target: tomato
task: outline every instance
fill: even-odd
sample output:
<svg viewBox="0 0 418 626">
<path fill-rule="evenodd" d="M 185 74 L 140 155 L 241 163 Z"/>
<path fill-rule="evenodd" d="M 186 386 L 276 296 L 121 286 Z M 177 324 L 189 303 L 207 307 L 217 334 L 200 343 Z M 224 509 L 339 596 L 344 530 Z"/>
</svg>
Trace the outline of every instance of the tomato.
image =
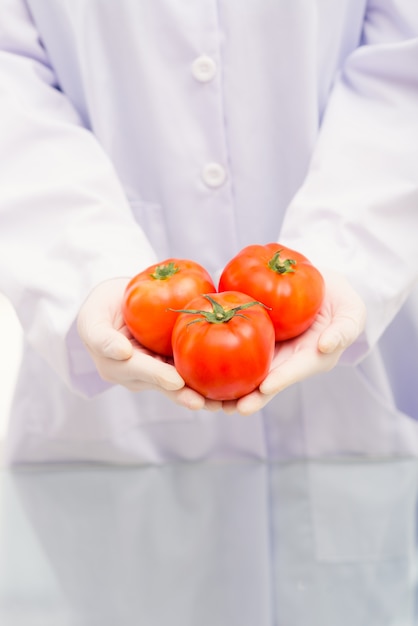
<svg viewBox="0 0 418 626">
<path fill-rule="evenodd" d="M 237 290 L 245 293 L 269 307 L 269 313 L 274 325 L 276 342 L 296 337 L 311 326 L 323 302 L 325 291 L 324 281 L 321 274 L 303 254 L 276 243 L 270 243 L 265 245 L 251 245 L 244 248 L 226 265 L 221 275 L 218 287 L 218 291 Z"/>
<path fill-rule="evenodd" d="M 199 294 L 215 291 L 216 289 L 207 270 L 193 260 L 170 258 L 162 262 L 149 267 L 132 278 L 126 288 L 122 305 L 122 313 L 127 327 L 134 338 L 145 347 L 161 355 L 172 356 L 171 338 L 172 330 L 178 314 L 171 309 L 181 309 L 192 299 Z"/>
<path fill-rule="evenodd" d="M 273 355 L 275 342 L 273 326 L 265 307 L 244 294 L 233 291 L 221 293 L 205 294 L 192 300 L 180 314 L 174 326 L 172 338 L 174 362 L 176 368 L 188 386 L 194 389 L 207 398 L 215 400 L 232 400 L 247 394 L 256 389 L 268 373 Z"/>
</svg>

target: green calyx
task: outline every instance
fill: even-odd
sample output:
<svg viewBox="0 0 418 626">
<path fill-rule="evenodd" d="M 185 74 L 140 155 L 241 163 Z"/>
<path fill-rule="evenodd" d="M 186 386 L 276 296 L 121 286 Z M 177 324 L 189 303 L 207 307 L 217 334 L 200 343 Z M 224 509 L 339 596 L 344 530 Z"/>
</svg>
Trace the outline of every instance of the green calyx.
<svg viewBox="0 0 418 626">
<path fill-rule="evenodd" d="M 280 254 L 283 250 L 278 250 L 270 260 L 268 263 L 268 267 L 272 270 L 279 274 L 283 274 L 292 273 L 295 271 L 292 267 L 296 265 L 296 260 L 290 259 L 286 259 L 282 261 L 280 258 Z"/>
<path fill-rule="evenodd" d="M 166 280 L 181 270 L 174 262 L 170 262 L 166 264 L 160 265 L 155 268 L 154 272 L 150 274 L 150 277 L 156 280 Z"/>
<path fill-rule="evenodd" d="M 248 308 L 256 305 L 260 305 L 266 308 L 263 303 L 256 301 L 251 301 L 227 310 L 209 295 L 205 294 L 204 296 L 212 305 L 212 311 L 189 309 L 178 309 L 180 310 L 169 309 L 175 312 L 191 314 L 196 315 L 200 315 L 203 319 L 209 323 L 218 324 L 228 323 L 234 316 L 242 317 L 246 317 L 240 312 Z M 204 320 L 196 319 L 189 323 L 193 323 Z"/>
</svg>

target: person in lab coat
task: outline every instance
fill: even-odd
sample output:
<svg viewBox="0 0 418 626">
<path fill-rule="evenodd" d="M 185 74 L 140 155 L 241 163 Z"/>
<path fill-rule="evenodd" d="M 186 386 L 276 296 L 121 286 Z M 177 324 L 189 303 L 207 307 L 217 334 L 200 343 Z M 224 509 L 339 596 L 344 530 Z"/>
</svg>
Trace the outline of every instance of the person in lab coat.
<svg viewBox="0 0 418 626">
<path fill-rule="evenodd" d="M 88 460 L 121 463 L 160 463 L 173 460 L 254 458 L 274 459 L 341 454 L 417 454 L 418 310 L 416 292 L 418 264 L 418 8 L 415 0 L 301 0 L 291 3 L 278 0 L 184 2 L 177 0 L 64 1 L 0 0 L 0 288 L 14 304 L 25 334 L 24 354 L 10 420 L 6 457 L 9 462 Z M 277 241 L 302 252 L 323 272 L 327 287 L 326 303 L 312 331 L 278 349 L 271 372 L 257 392 L 225 406 L 206 400 L 185 386 L 173 366 L 133 346 L 123 332 L 119 303 L 128 279 L 151 264 L 172 256 L 196 259 L 216 278 L 227 261 L 245 245 Z"/>
</svg>

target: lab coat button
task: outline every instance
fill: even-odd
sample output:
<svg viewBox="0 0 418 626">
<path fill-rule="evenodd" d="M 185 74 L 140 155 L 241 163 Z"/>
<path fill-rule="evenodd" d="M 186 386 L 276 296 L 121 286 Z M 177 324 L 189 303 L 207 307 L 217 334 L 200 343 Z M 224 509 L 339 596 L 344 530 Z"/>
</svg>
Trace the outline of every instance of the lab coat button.
<svg viewBox="0 0 418 626">
<path fill-rule="evenodd" d="M 196 58 L 192 65 L 192 73 L 195 79 L 201 82 L 208 82 L 212 80 L 216 73 L 216 65 L 214 60 L 210 57 L 206 55 L 203 55 L 197 58 Z"/>
<path fill-rule="evenodd" d="M 202 173 L 202 177 L 207 186 L 214 188 L 220 187 L 224 183 L 226 179 L 226 172 L 225 168 L 221 165 L 217 163 L 207 163 L 203 169 Z"/>
</svg>

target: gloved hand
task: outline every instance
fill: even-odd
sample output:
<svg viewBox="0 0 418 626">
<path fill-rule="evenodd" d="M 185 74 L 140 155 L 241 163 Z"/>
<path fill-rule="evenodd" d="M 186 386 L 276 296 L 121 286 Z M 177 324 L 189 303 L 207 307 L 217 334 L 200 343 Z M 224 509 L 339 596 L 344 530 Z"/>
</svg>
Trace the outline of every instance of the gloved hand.
<svg viewBox="0 0 418 626">
<path fill-rule="evenodd" d="M 337 363 L 341 355 L 360 335 L 364 329 L 366 318 L 366 308 L 361 298 L 342 275 L 334 272 L 323 272 L 326 285 L 326 293 L 324 302 L 314 324 L 302 335 L 286 342 L 276 344 L 276 348 L 270 372 L 257 390 L 234 402 L 225 402 L 222 407 L 226 413 L 238 412 L 244 415 L 249 415 L 261 409 L 277 394 L 293 384 L 316 374 L 331 370 Z"/>
<path fill-rule="evenodd" d="M 89 295 L 80 310 L 77 321 L 77 327 L 80 337 L 92 358 L 101 377 L 108 382 L 121 385 L 132 391 L 138 392 L 147 389 L 160 391 L 178 404 L 193 410 L 205 409 L 214 411 L 221 407 L 221 403 L 205 399 L 195 391 L 187 387 L 170 360 L 156 355 L 138 344 L 130 334 L 123 320 L 121 309 L 124 292 L 129 279 L 121 278 L 106 281 L 98 285 Z"/>
</svg>

